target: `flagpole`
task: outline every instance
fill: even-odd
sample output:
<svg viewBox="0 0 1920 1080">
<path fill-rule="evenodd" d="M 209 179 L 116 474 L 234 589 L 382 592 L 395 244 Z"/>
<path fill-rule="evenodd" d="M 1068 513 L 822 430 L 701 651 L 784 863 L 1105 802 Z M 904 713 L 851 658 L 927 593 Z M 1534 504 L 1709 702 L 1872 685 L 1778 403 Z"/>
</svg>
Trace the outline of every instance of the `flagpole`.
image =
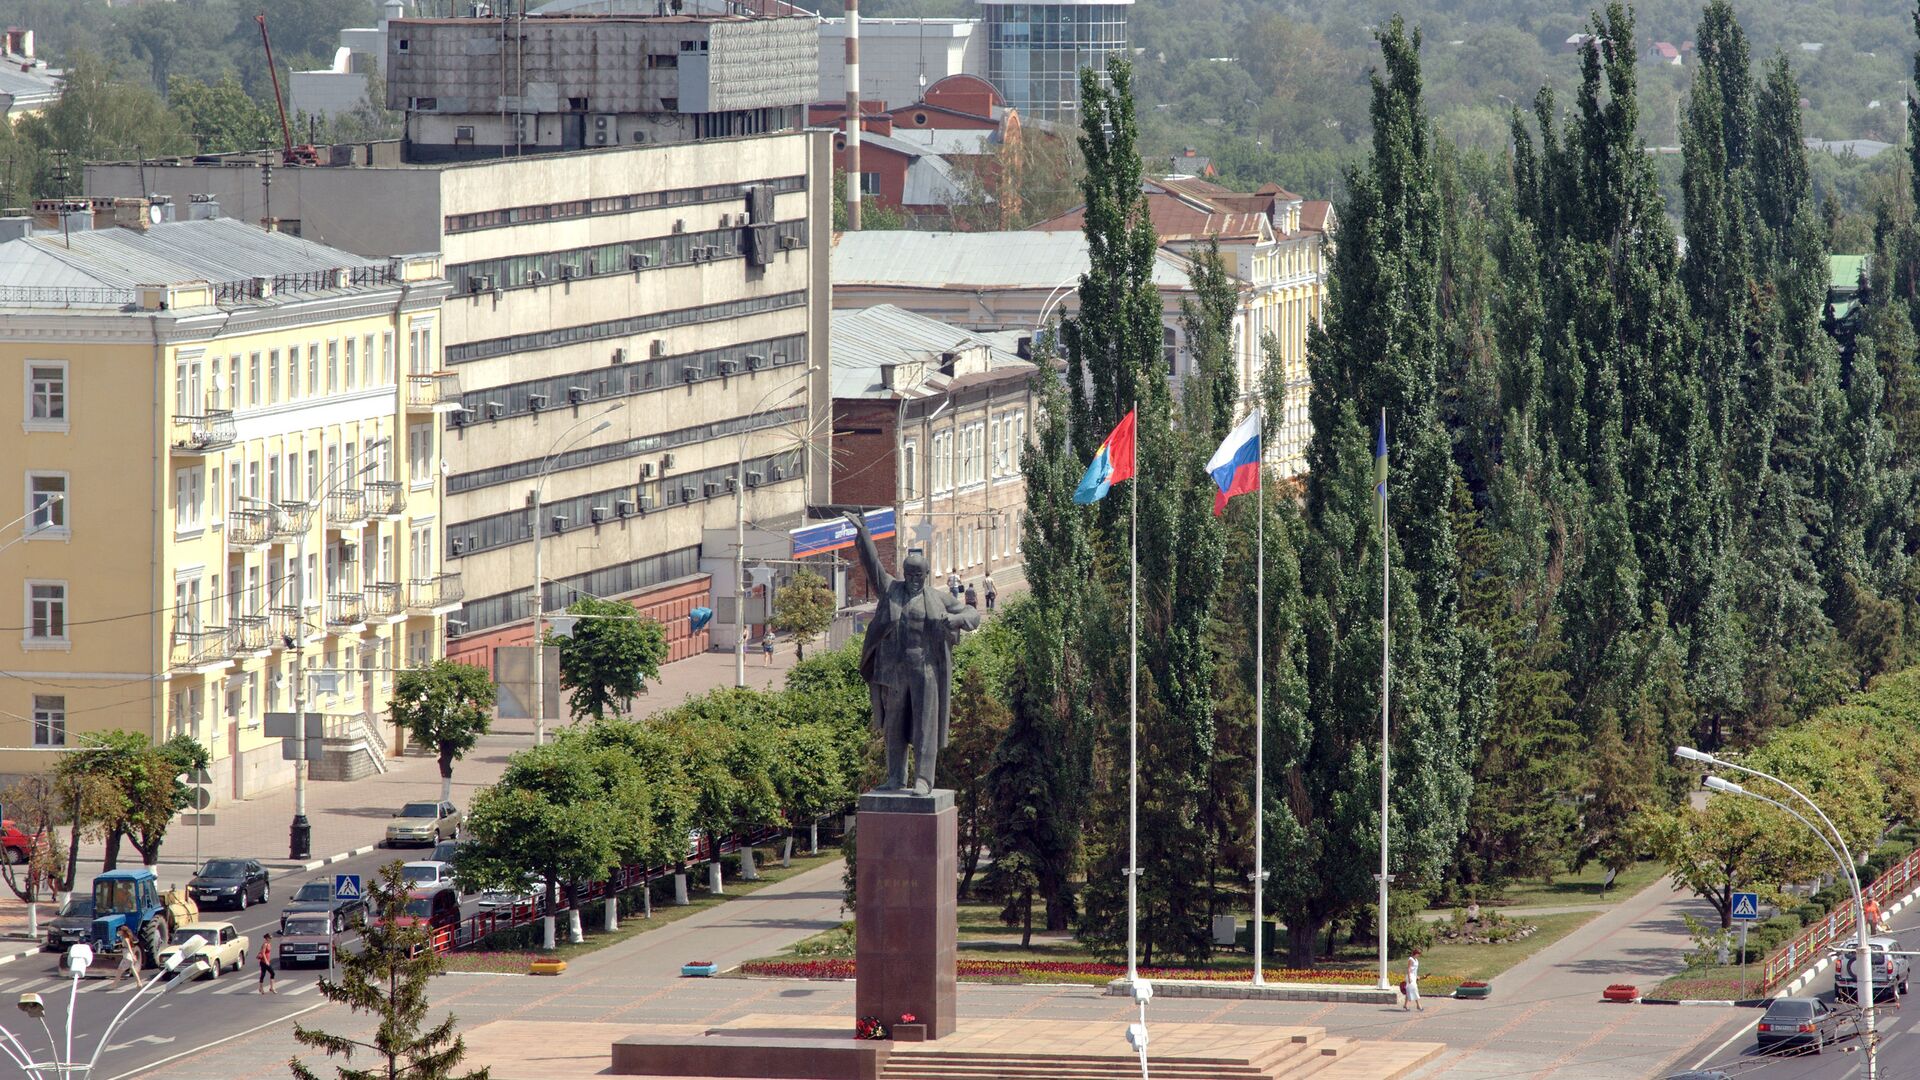
<svg viewBox="0 0 1920 1080">
<path fill-rule="evenodd" d="M 1136 434 L 1135 471 L 1130 488 L 1130 624 L 1129 779 L 1128 927 L 1127 979 L 1130 985 L 1137 984 L 1137 880 L 1139 873 L 1137 858 L 1137 805 L 1138 783 L 1137 758 L 1137 658 L 1138 644 L 1137 621 L 1137 506 L 1140 481 Z"/>
<path fill-rule="evenodd" d="M 1390 554 L 1385 479 L 1382 475 L 1379 491 L 1383 565 L 1381 703 L 1381 750 L 1380 863 L 1378 880 L 1377 927 L 1379 976 L 1379 990 L 1390 988 L 1388 969 L 1388 911 L 1389 895 L 1388 854 L 1390 773 L 1389 769 L 1390 605 Z M 1380 413 L 1380 439 L 1384 450 L 1385 406 Z"/>
<path fill-rule="evenodd" d="M 1266 873 L 1264 865 L 1264 800 L 1263 796 L 1264 764 L 1264 666 L 1266 655 L 1264 649 L 1264 475 L 1258 486 L 1256 595 L 1257 601 L 1256 666 L 1254 675 L 1256 683 L 1256 716 L 1254 782 L 1255 865 L 1253 869 L 1253 920 L 1251 935 L 1253 965 L 1252 980 L 1254 985 L 1264 985 L 1263 944 L 1264 906 L 1263 889 Z M 1261 430 L 1259 466 L 1264 471 L 1264 430 Z M 1260 425 L 1264 429 L 1264 414 Z"/>
</svg>

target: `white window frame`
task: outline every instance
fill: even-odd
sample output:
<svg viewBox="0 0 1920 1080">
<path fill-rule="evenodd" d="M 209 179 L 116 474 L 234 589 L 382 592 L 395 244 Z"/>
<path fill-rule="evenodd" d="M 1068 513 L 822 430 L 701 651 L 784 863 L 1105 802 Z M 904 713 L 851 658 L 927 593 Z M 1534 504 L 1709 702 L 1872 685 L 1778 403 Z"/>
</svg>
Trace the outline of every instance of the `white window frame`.
<svg viewBox="0 0 1920 1080">
<path fill-rule="evenodd" d="M 37 694 L 33 696 L 32 713 L 32 745 L 39 747 L 62 747 L 67 745 L 67 716 L 66 699 L 64 695 L 43 695 Z"/>
<path fill-rule="evenodd" d="M 175 534 L 197 534 L 206 528 L 204 470 L 199 466 L 175 471 Z M 190 490 L 192 497 L 190 502 L 186 497 Z"/>
<path fill-rule="evenodd" d="M 25 615 L 23 623 L 23 649 L 66 649 L 70 647 L 70 612 L 71 596 L 67 581 L 48 579 L 28 579 L 23 584 Z M 37 634 L 36 604 L 42 602 L 36 599 L 35 590 L 42 588 L 58 588 L 58 597 L 48 597 L 44 602 L 49 605 L 49 629 L 56 620 L 52 616 L 56 604 L 59 633 L 55 634 Z"/>
<path fill-rule="evenodd" d="M 23 538 L 30 540 L 67 540 L 70 536 L 70 474 L 63 471 L 35 471 L 26 472 L 24 482 L 26 522 L 23 531 Z M 59 498 L 46 505 L 36 496 L 35 483 L 41 480 L 57 480 L 59 484 Z M 44 526 L 37 523 L 43 511 L 50 522 Z"/>
<path fill-rule="evenodd" d="M 918 439 L 907 439 L 902 442 L 901 461 L 900 493 L 903 501 L 915 501 L 919 498 L 918 478 L 919 453 Z"/>
<path fill-rule="evenodd" d="M 410 484 L 413 489 L 429 488 L 433 485 L 436 472 L 434 454 L 434 424 L 430 422 L 408 426 L 408 475 Z"/>
<path fill-rule="evenodd" d="M 27 359 L 23 374 L 23 430 L 27 432 L 67 433 L 70 429 L 72 389 L 69 362 L 64 360 Z M 36 389 L 36 372 L 55 370 L 59 371 L 57 392 L 51 391 L 47 396 L 49 416 L 36 417 L 36 406 L 41 399 Z M 59 416 L 52 415 L 56 392 Z"/>
</svg>

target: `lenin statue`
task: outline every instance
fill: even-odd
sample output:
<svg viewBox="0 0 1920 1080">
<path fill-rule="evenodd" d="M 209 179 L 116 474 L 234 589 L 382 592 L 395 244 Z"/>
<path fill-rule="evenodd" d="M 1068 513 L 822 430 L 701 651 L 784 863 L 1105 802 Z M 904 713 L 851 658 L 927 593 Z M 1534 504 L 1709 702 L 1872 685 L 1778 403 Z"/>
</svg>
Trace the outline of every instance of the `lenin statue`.
<svg viewBox="0 0 1920 1080">
<path fill-rule="evenodd" d="M 928 560 L 920 552 L 909 553 L 903 564 L 903 577 L 895 578 L 884 566 L 862 515 L 853 511 L 845 514 L 857 531 L 856 547 L 877 599 L 875 615 L 865 635 L 859 672 L 869 687 L 874 718 L 884 736 L 887 772 L 879 790 L 929 794 L 934 786 L 937 754 L 948 742 L 951 675 L 951 647 L 961 632 L 978 627 L 980 614 L 944 590 L 928 588 Z M 911 773 L 907 755 L 912 748 Z"/>
</svg>

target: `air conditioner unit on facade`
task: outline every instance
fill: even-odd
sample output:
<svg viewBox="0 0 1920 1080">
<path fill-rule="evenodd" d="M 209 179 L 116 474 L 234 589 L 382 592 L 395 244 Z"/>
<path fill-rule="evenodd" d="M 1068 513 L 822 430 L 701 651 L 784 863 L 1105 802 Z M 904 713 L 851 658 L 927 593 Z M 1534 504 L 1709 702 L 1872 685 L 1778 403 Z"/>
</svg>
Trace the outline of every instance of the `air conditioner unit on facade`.
<svg viewBox="0 0 1920 1080">
<path fill-rule="evenodd" d="M 568 387 L 568 395 L 570 403 L 576 405 L 581 404 L 589 398 L 590 392 L 587 387 L 574 386 Z"/>
<path fill-rule="evenodd" d="M 719 492 L 720 488 L 720 484 L 713 482 L 708 482 L 703 484 L 703 494 L 710 498 L 716 496 Z"/>
<path fill-rule="evenodd" d="M 744 357 L 749 370 L 759 370 L 765 366 L 766 356 L 759 354 L 748 354 Z"/>
<path fill-rule="evenodd" d="M 751 471 L 746 474 L 746 483 L 749 488 L 754 488 L 760 485 L 762 481 L 762 474 L 756 471 Z"/>
<path fill-rule="evenodd" d="M 700 379 L 702 375 L 702 370 L 699 366 L 688 365 L 683 368 L 683 378 L 685 382 L 692 383 Z"/>
<path fill-rule="evenodd" d="M 594 506 L 590 508 L 590 518 L 593 524 L 599 524 L 604 523 L 608 516 L 608 508 L 604 506 Z"/>
<path fill-rule="evenodd" d="M 670 452 L 662 455 L 661 468 L 664 470 L 673 468 L 675 464 L 675 455 Z"/>
<path fill-rule="evenodd" d="M 655 467 L 653 463 L 649 462 L 643 462 L 640 466 L 640 470 L 639 474 L 642 480 L 650 480 L 654 478 L 655 474 Z"/>
<path fill-rule="evenodd" d="M 720 371 L 722 375 L 729 375 L 733 374 L 737 366 L 735 361 L 729 360 L 721 360 L 718 365 Z"/>
<path fill-rule="evenodd" d="M 662 339 L 654 339 L 650 341 L 649 353 L 650 357 L 655 358 L 663 357 L 666 353 L 666 342 Z"/>
<path fill-rule="evenodd" d="M 623 499 L 616 502 L 616 512 L 621 518 L 632 516 L 637 509 L 636 504 L 633 500 L 627 500 Z"/>
<path fill-rule="evenodd" d="M 698 491 L 694 488 L 689 486 L 679 488 L 682 503 L 693 501 L 698 495 Z"/>
<path fill-rule="evenodd" d="M 549 400 L 547 395 L 541 394 L 530 394 L 528 398 L 529 408 L 533 411 L 537 412 L 545 408 Z"/>
</svg>

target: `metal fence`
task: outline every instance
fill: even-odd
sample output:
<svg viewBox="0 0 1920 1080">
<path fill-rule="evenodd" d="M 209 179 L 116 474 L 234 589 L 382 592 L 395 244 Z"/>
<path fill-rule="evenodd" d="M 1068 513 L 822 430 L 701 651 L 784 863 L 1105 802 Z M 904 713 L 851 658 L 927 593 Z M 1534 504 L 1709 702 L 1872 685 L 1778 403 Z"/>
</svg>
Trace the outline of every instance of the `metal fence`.
<svg viewBox="0 0 1920 1080">
<path fill-rule="evenodd" d="M 1765 959 L 1760 980 L 1762 989 L 1768 991 L 1823 955 L 1835 942 L 1852 938 L 1854 923 L 1854 908 L 1849 899 L 1785 944 L 1774 949 Z M 1911 889 L 1920 875 L 1920 850 L 1916 850 L 1885 871 L 1863 890 L 1863 895 L 1884 908 Z"/>
</svg>

